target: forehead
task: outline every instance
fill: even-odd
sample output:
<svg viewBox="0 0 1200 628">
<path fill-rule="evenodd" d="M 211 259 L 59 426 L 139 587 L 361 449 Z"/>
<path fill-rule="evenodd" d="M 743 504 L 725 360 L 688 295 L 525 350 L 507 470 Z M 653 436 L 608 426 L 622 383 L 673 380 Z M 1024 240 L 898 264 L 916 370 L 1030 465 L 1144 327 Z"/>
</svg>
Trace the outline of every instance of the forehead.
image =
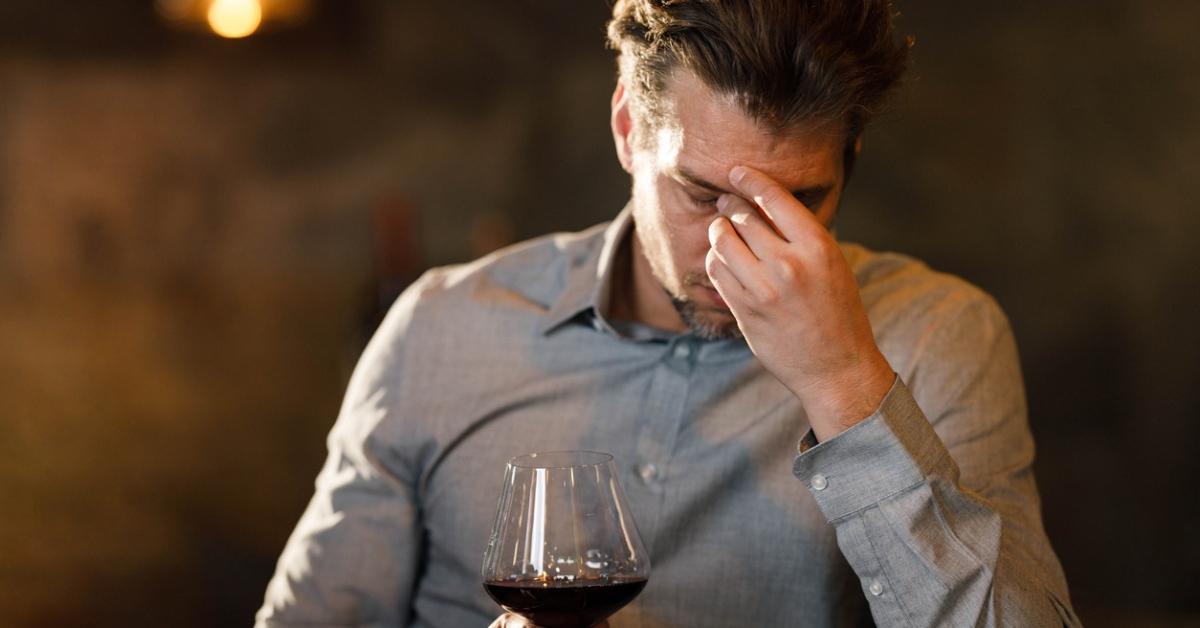
<svg viewBox="0 0 1200 628">
<path fill-rule="evenodd" d="M 840 180 L 844 139 L 839 129 L 831 125 L 796 128 L 782 134 L 773 132 L 749 116 L 731 96 L 715 93 L 689 72 L 677 71 L 668 81 L 663 96 L 663 114 L 655 131 L 655 148 L 658 165 L 665 170 L 681 168 L 704 175 L 708 180 L 724 182 L 729 169 L 736 165 L 747 165 L 760 170 L 788 187 L 801 187 L 817 180 L 831 181 Z"/>
</svg>

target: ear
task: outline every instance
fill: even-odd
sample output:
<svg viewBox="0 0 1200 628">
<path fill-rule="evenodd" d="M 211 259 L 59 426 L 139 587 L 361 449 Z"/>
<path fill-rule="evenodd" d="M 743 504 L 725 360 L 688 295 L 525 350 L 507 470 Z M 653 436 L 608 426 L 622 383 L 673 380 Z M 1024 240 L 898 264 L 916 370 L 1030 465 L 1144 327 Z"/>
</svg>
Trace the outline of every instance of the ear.
<svg viewBox="0 0 1200 628">
<path fill-rule="evenodd" d="M 860 132 L 855 138 L 852 144 L 848 142 L 844 147 L 842 155 L 843 179 L 843 189 L 849 181 L 855 167 L 858 158 L 861 153 L 863 145 L 863 134 Z"/>
<path fill-rule="evenodd" d="M 633 129 L 634 123 L 631 110 L 630 96 L 624 85 L 622 80 L 618 80 L 612 97 L 611 108 L 611 125 L 617 156 L 622 168 L 628 173 L 632 174 L 633 148 Z"/>
</svg>

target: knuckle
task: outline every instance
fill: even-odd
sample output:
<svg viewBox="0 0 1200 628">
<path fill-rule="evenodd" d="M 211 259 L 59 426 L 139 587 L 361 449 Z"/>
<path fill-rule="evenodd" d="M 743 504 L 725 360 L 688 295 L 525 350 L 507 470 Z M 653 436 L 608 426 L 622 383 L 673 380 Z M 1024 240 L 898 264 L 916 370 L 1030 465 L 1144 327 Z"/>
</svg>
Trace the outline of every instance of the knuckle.
<svg viewBox="0 0 1200 628">
<path fill-rule="evenodd" d="M 830 259 L 836 257 L 841 258 L 840 249 L 834 239 L 824 232 L 816 231 L 810 231 L 803 240 L 801 249 L 809 259 L 818 260 Z"/>
<path fill-rule="evenodd" d="M 828 237 L 815 238 L 815 242 L 813 248 L 814 253 L 824 259 L 829 260 L 840 258 L 841 255 L 839 247 L 833 239 Z"/>
<path fill-rule="evenodd" d="M 797 274 L 796 270 L 790 261 L 785 259 L 778 259 L 772 264 L 774 273 L 778 278 L 787 283 L 794 282 Z"/>
<path fill-rule="evenodd" d="M 754 282 L 749 286 L 747 291 L 751 297 L 749 305 L 757 312 L 761 312 L 768 309 L 779 300 L 779 291 L 771 282 L 759 280 Z"/>
<path fill-rule="evenodd" d="M 768 192 L 760 192 L 754 195 L 754 200 L 757 205 L 761 207 L 769 207 L 774 205 L 774 197 Z"/>
<path fill-rule="evenodd" d="M 759 204 L 765 206 L 775 206 L 779 204 L 784 200 L 783 196 L 778 189 L 772 187 L 760 191 L 757 197 Z"/>
<path fill-rule="evenodd" d="M 761 289 L 759 300 L 762 306 L 771 306 L 776 305 L 782 301 L 782 294 L 780 290 L 774 286 L 768 284 Z"/>
<path fill-rule="evenodd" d="M 790 256 L 785 255 L 776 258 L 772 264 L 772 268 L 775 275 L 785 283 L 794 283 L 798 281 L 803 274 L 803 267 L 799 261 Z"/>
</svg>

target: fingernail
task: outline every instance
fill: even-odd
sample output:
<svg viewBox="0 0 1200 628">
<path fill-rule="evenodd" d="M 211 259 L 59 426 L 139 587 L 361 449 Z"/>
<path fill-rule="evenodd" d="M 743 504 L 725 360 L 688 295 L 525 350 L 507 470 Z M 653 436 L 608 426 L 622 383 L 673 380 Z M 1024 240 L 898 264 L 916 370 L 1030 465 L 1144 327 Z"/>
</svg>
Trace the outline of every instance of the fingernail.
<svg viewBox="0 0 1200 628">
<path fill-rule="evenodd" d="M 716 205 L 719 211 L 723 211 L 726 209 L 729 203 L 729 195 L 723 194 L 717 198 Z"/>
<path fill-rule="evenodd" d="M 739 184 L 746 174 L 746 169 L 741 166 L 737 166 L 730 170 L 730 180 L 735 184 Z"/>
</svg>

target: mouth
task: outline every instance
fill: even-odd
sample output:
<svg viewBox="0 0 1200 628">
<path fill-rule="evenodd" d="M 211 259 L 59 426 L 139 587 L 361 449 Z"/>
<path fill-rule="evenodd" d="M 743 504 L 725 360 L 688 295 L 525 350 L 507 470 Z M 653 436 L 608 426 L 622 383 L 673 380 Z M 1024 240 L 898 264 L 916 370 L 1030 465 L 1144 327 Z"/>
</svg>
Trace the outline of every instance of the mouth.
<svg viewBox="0 0 1200 628">
<path fill-rule="evenodd" d="M 729 309 L 728 305 L 718 291 L 712 287 L 704 286 L 700 286 L 705 295 L 720 309 L 728 311 Z"/>
<path fill-rule="evenodd" d="M 699 309 L 713 311 L 732 317 L 732 312 L 727 303 L 711 283 L 705 272 L 697 272 L 689 273 L 682 279 L 685 292 L 689 294 L 688 300 L 693 301 L 693 306 Z"/>
</svg>

